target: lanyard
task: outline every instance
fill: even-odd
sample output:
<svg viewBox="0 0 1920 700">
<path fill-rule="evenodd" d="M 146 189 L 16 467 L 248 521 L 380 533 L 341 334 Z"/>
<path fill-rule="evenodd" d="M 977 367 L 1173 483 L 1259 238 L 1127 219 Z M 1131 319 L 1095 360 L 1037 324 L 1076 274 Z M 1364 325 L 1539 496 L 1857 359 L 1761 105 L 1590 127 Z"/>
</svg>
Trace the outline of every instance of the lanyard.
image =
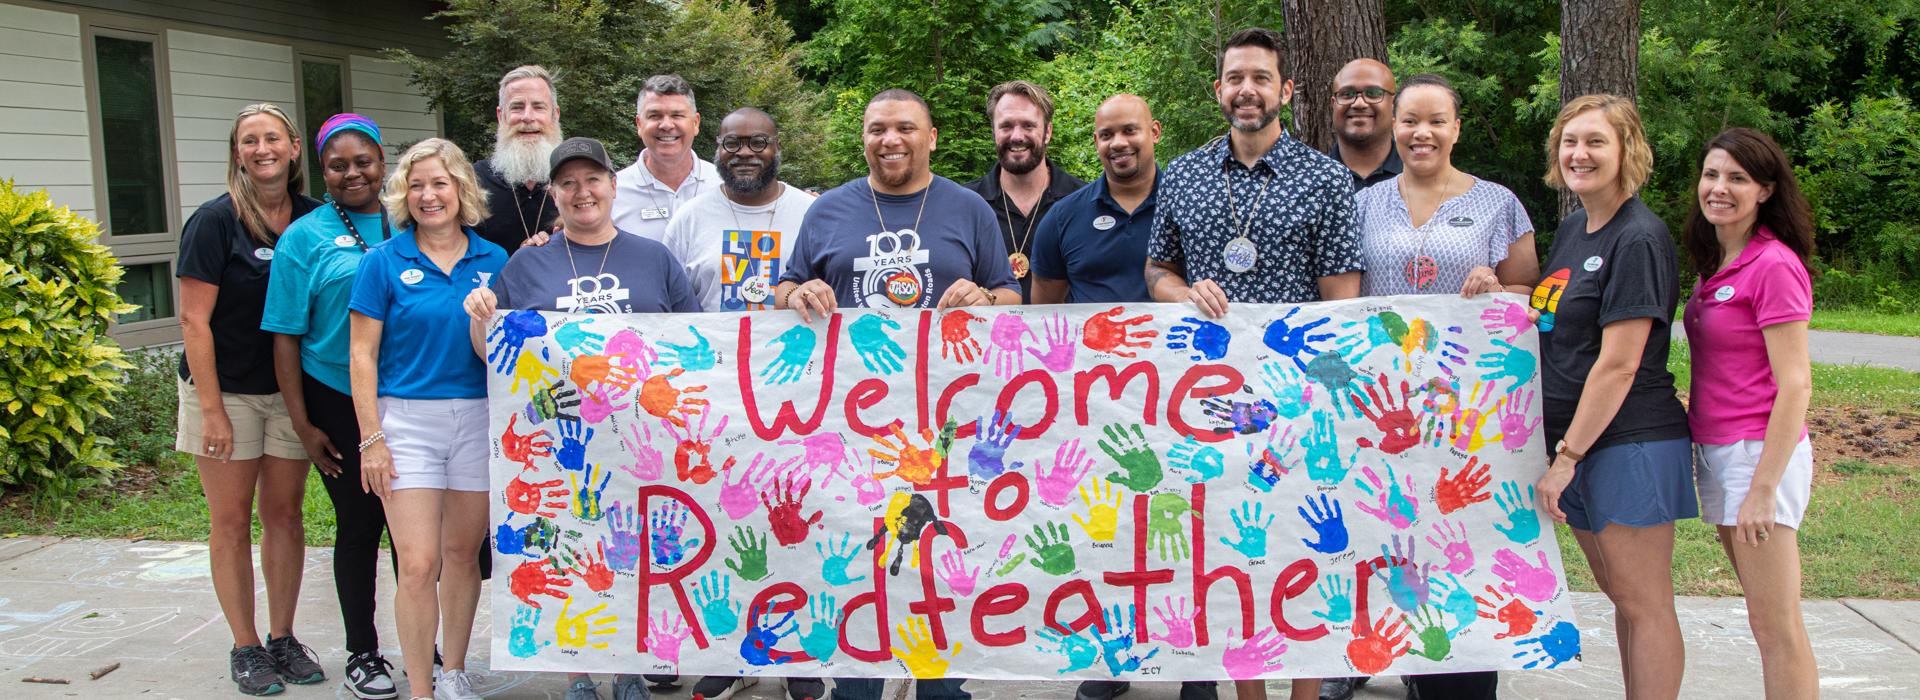
<svg viewBox="0 0 1920 700">
<path fill-rule="evenodd" d="M 344 209 L 337 201 L 329 199 L 329 202 L 345 227 L 352 236 L 355 242 L 364 253 L 369 247 Z M 383 240 L 391 238 L 390 228 L 383 206 L 381 213 Z"/>
</svg>

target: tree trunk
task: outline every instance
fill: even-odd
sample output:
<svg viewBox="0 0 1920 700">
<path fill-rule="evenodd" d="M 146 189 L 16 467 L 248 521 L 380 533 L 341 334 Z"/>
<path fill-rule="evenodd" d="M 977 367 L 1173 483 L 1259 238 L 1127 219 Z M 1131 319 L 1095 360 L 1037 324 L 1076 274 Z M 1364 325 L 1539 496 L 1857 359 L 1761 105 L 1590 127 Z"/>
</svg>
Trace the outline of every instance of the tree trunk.
<svg viewBox="0 0 1920 700">
<path fill-rule="evenodd" d="M 1284 0 L 1284 15 L 1287 50 L 1282 73 L 1294 82 L 1293 113 L 1294 135 L 1312 148 L 1325 152 L 1331 148 L 1334 135 L 1331 98 L 1333 77 L 1344 64 L 1357 58 L 1372 58 L 1383 62 L 1387 60 L 1383 0 Z"/>
<path fill-rule="evenodd" d="M 1584 95 L 1606 93 L 1637 100 L 1637 75 L 1640 26 L 1640 0 L 1561 0 L 1561 72 L 1560 95 L 1562 104 Z M 1561 214 L 1563 218 L 1577 208 L 1577 198 L 1563 191 L 1561 195 Z"/>
</svg>

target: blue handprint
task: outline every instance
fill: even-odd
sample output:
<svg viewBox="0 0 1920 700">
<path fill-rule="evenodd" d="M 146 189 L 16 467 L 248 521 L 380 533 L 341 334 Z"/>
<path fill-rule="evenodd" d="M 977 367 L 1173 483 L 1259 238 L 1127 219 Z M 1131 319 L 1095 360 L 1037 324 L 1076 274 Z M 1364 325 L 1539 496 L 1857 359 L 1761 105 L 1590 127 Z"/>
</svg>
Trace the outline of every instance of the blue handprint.
<svg viewBox="0 0 1920 700">
<path fill-rule="evenodd" d="M 1412 535 L 1403 540 L 1397 533 L 1391 537 L 1392 547 L 1391 553 L 1387 544 L 1380 545 L 1383 564 L 1375 566 L 1375 571 L 1386 573 L 1389 593 L 1395 605 L 1404 610 L 1416 610 L 1428 603 L 1431 591 L 1429 575 L 1433 567 L 1431 563 L 1421 566 L 1415 559 L 1417 541 Z"/>
<path fill-rule="evenodd" d="M 1335 624 L 1350 623 L 1353 619 L 1353 605 L 1352 600 L 1353 584 L 1342 576 L 1335 574 L 1330 574 L 1315 588 L 1327 604 L 1327 611 L 1312 611 L 1314 615 Z"/>
<path fill-rule="evenodd" d="M 731 601 L 731 578 L 717 571 L 710 571 L 699 582 L 694 593 L 695 606 L 700 608 L 703 620 L 709 633 L 717 637 L 731 634 L 739 628 L 741 604 Z"/>
<path fill-rule="evenodd" d="M 682 543 L 681 539 L 688 516 L 687 510 L 678 501 L 670 501 L 651 512 L 649 532 L 653 563 L 667 567 L 680 563 L 689 550 L 698 549 L 701 540 L 697 538 Z"/>
<path fill-rule="evenodd" d="M 822 546 L 821 542 L 815 541 L 816 551 L 823 556 L 822 579 L 830 585 L 841 586 L 866 579 L 865 574 L 850 578 L 846 572 L 853 559 L 861 550 L 858 544 L 851 541 L 851 533 L 843 533 L 842 540 L 837 544 L 832 544 L 830 548 Z"/>
<path fill-rule="evenodd" d="M 658 356 L 663 364 L 676 364 L 690 372 L 701 371 L 713 368 L 717 362 L 717 356 L 710 342 L 693 326 L 689 324 L 688 328 L 696 341 L 690 345 L 681 345 L 662 341 L 658 345 L 667 349 Z"/>
<path fill-rule="evenodd" d="M 797 632 L 797 625 L 792 622 L 795 613 L 790 611 L 777 621 L 768 624 L 766 620 L 772 616 L 767 606 L 757 607 L 752 617 L 753 622 L 740 645 L 741 656 L 747 663 L 758 666 L 788 663 L 795 658 L 794 654 L 777 652 L 776 647 L 781 640 Z"/>
<path fill-rule="evenodd" d="M 971 474 L 990 480 L 1006 471 L 1004 456 L 1007 449 L 1020 434 L 1022 426 L 1013 423 L 1011 415 L 996 410 L 990 419 L 984 415 L 976 421 L 976 440 L 970 449 L 968 458 Z"/>
<path fill-rule="evenodd" d="M 1297 506 L 1296 509 L 1301 518 L 1315 531 L 1318 542 L 1302 538 L 1302 542 L 1315 551 L 1328 554 L 1344 552 L 1349 547 L 1349 534 L 1345 524 L 1343 512 L 1340 501 L 1331 499 L 1326 493 L 1321 493 L 1317 503 L 1312 495 L 1306 496 L 1306 507 Z"/>
<path fill-rule="evenodd" d="M 799 640 L 803 650 L 821 663 L 827 662 L 838 650 L 838 643 L 840 618 L 836 598 L 830 594 L 819 593 L 811 596 L 809 608 L 813 620 L 808 630 Z"/>
<path fill-rule="evenodd" d="M 611 471 L 598 464 L 589 464 L 584 471 L 584 475 L 576 481 L 576 475 L 569 474 L 570 484 L 574 492 L 570 513 L 581 522 L 597 522 L 606 516 L 601 504 L 601 497 L 608 485 L 611 475 Z M 596 486 L 594 476 L 600 476 Z"/>
<path fill-rule="evenodd" d="M 1238 551 L 1250 559 L 1264 558 L 1268 551 L 1268 537 L 1267 528 L 1273 524 L 1276 516 L 1265 513 L 1263 522 L 1263 505 L 1251 502 L 1243 502 L 1238 510 L 1230 512 L 1231 518 L 1238 531 L 1239 542 L 1233 542 L 1224 537 L 1219 538 L 1220 542 Z"/>
<path fill-rule="evenodd" d="M 1193 472 L 1185 477 L 1188 483 L 1203 483 L 1224 475 L 1225 460 L 1224 455 L 1216 448 L 1210 445 L 1203 445 L 1191 436 L 1187 436 L 1184 441 L 1169 448 L 1167 455 L 1167 465 L 1172 468 Z"/>
<path fill-rule="evenodd" d="M 1341 324 L 1342 330 L 1352 333 L 1338 341 L 1338 350 L 1341 354 L 1361 359 L 1383 347 L 1399 347 L 1401 338 L 1405 338 L 1409 329 L 1405 320 L 1397 313 L 1389 311 L 1370 316 L 1364 321 L 1351 321 Z"/>
<path fill-rule="evenodd" d="M 1503 378 L 1513 378 L 1513 383 L 1506 391 L 1510 393 L 1518 389 L 1533 378 L 1537 370 L 1538 362 L 1531 352 L 1516 347 L 1502 339 L 1492 339 L 1493 344 L 1505 348 L 1505 351 L 1489 351 L 1475 362 L 1476 367 L 1493 370 L 1480 378 L 1491 383 Z"/>
<path fill-rule="evenodd" d="M 1508 524 L 1495 523 L 1493 527 L 1516 544 L 1530 544 L 1537 540 L 1541 531 L 1538 513 L 1535 506 L 1535 495 L 1534 486 L 1528 484 L 1524 500 L 1516 481 L 1506 481 L 1502 487 L 1502 494 L 1495 494 L 1495 501 L 1508 517 Z"/>
<path fill-rule="evenodd" d="M 1105 635 L 1096 630 L 1094 634 L 1102 650 L 1105 661 L 1114 676 L 1138 670 L 1141 664 L 1158 654 L 1159 648 L 1153 648 L 1144 656 L 1137 655 L 1134 650 L 1135 638 L 1132 622 L 1136 608 L 1132 605 L 1125 606 L 1115 605 L 1104 614 L 1107 630 Z"/>
<path fill-rule="evenodd" d="M 1581 645 L 1577 628 L 1570 622 L 1563 620 L 1558 622 L 1545 634 L 1540 636 L 1521 640 L 1522 644 L 1530 643 L 1539 645 L 1537 649 L 1524 649 L 1512 655 L 1515 659 L 1528 658 L 1525 668 L 1531 669 L 1544 665 L 1548 668 L 1556 668 L 1564 662 L 1576 659 L 1580 655 Z"/>
<path fill-rule="evenodd" d="M 1036 644 L 1035 649 L 1043 652 L 1059 654 L 1067 659 L 1067 666 L 1057 671 L 1062 674 L 1091 667 L 1100 657 L 1100 649 L 1091 641 L 1077 633 L 1064 635 L 1049 627 L 1042 627 L 1035 635 L 1049 646 Z"/>
<path fill-rule="evenodd" d="M 1297 418 L 1311 410 L 1311 406 L 1314 393 L 1313 386 L 1302 373 L 1302 369 L 1297 369 L 1278 362 L 1268 362 L 1263 365 L 1262 379 L 1275 398 L 1275 412 L 1289 419 Z"/>
<path fill-rule="evenodd" d="M 630 505 L 623 506 L 620 502 L 616 501 L 613 506 L 609 520 L 609 529 L 611 541 L 606 548 L 606 564 L 612 570 L 618 572 L 636 572 L 642 557 L 642 545 L 639 530 L 640 525 L 635 507 Z"/>
<path fill-rule="evenodd" d="M 1358 397 L 1363 401 L 1367 400 L 1359 393 L 1359 382 L 1361 375 L 1355 371 L 1345 358 L 1337 353 L 1325 353 L 1315 357 L 1306 365 L 1305 372 L 1310 379 L 1326 388 L 1338 416 L 1342 418 L 1346 417 L 1346 404 L 1350 402 L 1349 396 Z"/>
<path fill-rule="evenodd" d="M 1292 426 L 1288 426 L 1283 430 L 1275 430 L 1276 436 L 1271 431 L 1264 447 L 1253 441 L 1248 442 L 1245 449 L 1252 460 L 1248 468 L 1247 482 L 1261 492 L 1270 492 L 1282 477 L 1294 468 L 1294 451 L 1298 442 L 1291 439 Z"/>
<path fill-rule="evenodd" d="M 796 325 L 769 342 L 768 345 L 779 344 L 783 347 L 777 358 L 762 369 L 759 375 L 771 384 L 784 384 L 798 380 L 802 375 L 811 358 L 817 339 L 815 332 L 807 326 Z"/>
<path fill-rule="evenodd" d="M 891 375 L 905 368 L 902 361 L 908 354 L 886 334 L 889 329 L 901 329 L 900 323 L 877 313 L 869 313 L 855 321 L 849 326 L 850 341 L 868 371 Z"/>
<path fill-rule="evenodd" d="M 529 658 L 537 654 L 541 648 L 549 646 L 551 642 L 535 641 L 542 610 L 523 604 L 518 604 L 512 618 L 509 645 L 509 652 L 514 656 L 520 658 Z"/>
<path fill-rule="evenodd" d="M 1211 360 L 1219 360 L 1227 354 L 1231 340 L 1231 333 L 1223 325 L 1195 317 L 1190 316 L 1180 319 L 1187 325 L 1176 325 L 1171 328 L 1166 337 L 1167 343 L 1166 347 L 1170 349 L 1191 349 L 1189 356 L 1192 361 Z"/>
<path fill-rule="evenodd" d="M 606 335 L 586 330 L 587 319 L 580 319 L 564 324 L 555 331 L 554 336 L 555 341 L 570 354 L 575 356 L 597 354 L 605 347 Z"/>
<path fill-rule="evenodd" d="M 586 426 L 578 419 L 560 420 L 559 429 L 563 444 L 555 454 L 556 463 L 563 469 L 571 471 L 581 471 L 585 469 L 585 445 L 593 439 L 594 429 Z"/>
<path fill-rule="evenodd" d="M 507 374 L 514 371 L 525 342 L 529 339 L 546 335 L 547 329 L 545 317 L 537 311 L 527 310 L 516 310 L 508 313 L 500 324 L 489 333 L 488 341 L 497 343 L 489 354 L 488 360 L 493 363 L 498 373 Z"/>
<path fill-rule="evenodd" d="M 1313 345 L 1336 337 L 1332 332 L 1313 334 L 1313 330 L 1329 322 L 1331 317 L 1325 317 L 1297 326 L 1290 326 L 1289 322 L 1301 309 L 1295 306 L 1284 316 L 1269 323 L 1263 337 L 1264 344 L 1281 356 L 1292 360 L 1298 368 L 1304 371 L 1308 367 L 1304 358 L 1320 354 L 1321 350 Z"/>
<path fill-rule="evenodd" d="M 1478 604 L 1470 590 L 1460 580 L 1456 574 L 1448 573 L 1446 582 L 1436 578 L 1432 583 L 1436 593 L 1440 593 L 1443 597 L 1439 608 L 1455 618 L 1455 625 L 1449 629 L 1448 636 L 1457 636 L 1478 618 Z"/>
<path fill-rule="evenodd" d="M 1358 454 L 1357 450 L 1343 462 L 1340 456 L 1339 437 L 1335 431 L 1333 417 L 1323 412 L 1314 415 L 1315 428 L 1303 442 L 1306 449 L 1305 461 L 1309 478 L 1318 483 L 1326 485 L 1338 485 L 1357 463 Z"/>
<path fill-rule="evenodd" d="M 496 530 L 495 541 L 497 550 L 504 554 L 525 556 L 536 559 L 543 558 L 557 542 L 560 534 L 559 530 L 552 520 L 537 516 L 530 524 L 517 528 L 513 527 L 511 514 L 507 521 L 500 524 Z"/>
</svg>

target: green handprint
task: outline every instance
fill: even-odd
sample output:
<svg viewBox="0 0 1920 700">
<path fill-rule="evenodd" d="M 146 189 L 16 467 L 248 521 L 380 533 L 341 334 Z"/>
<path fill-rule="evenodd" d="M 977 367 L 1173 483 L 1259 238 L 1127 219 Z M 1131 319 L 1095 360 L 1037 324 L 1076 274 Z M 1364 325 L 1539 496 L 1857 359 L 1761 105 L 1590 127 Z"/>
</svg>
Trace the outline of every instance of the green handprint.
<svg viewBox="0 0 1920 700">
<path fill-rule="evenodd" d="M 1451 653 L 1451 638 L 1448 630 L 1442 623 L 1440 613 L 1431 606 L 1423 606 L 1415 613 L 1419 629 L 1418 636 L 1421 642 L 1420 646 L 1410 649 L 1409 653 L 1436 661 L 1442 661 Z"/>
<path fill-rule="evenodd" d="M 1132 425 L 1132 435 L 1128 436 L 1125 429 L 1117 423 L 1103 427 L 1107 438 L 1099 441 L 1099 445 L 1105 453 L 1115 460 L 1123 471 L 1110 473 L 1107 479 L 1136 492 L 1145 493 L 1159 484 L 1164 476 L 1161 464 L 1156 454 L 1150 449 L 1141 426 L 1137 424 Z"/>
<path fill-rule="evenodd" d="M 756 541 L 755 531 L 745 526 L 739 526 L 729 538 L 729 543 L 739 558 L 738 564 L 731 557 L 725 560 L 726 565 L 747 581 L 758 581 L 767 577 L 770 573 L 767 566 L 766 537 L 763 533 Z"/>
<path fill-rule="evenodd" d="M 1148 525 L 1150 536 L 1158 545 L 1161 558 L 1171 562 L 1183 561 L 1191 555 L 1191 546 L 1184 533 L 1183 518 L 1193 510 L 1185 497 L 1177 493 L 1160 493 L 1152 496 L 1149 502 Z"/>
<path fill-rule="evenodd" d="M 849 328 L 852 345 L 869 371 L 890 375 L 905 368 L 902 362 L 908 355 L 901 347 L 886 335 L 888 329 L 898 330 L 902 327 L 898 322 L 877 313 L 868 313 L 852 323 Z"/>
<path fill-rule="evenodd" d="M 1033 535 L 1026 537 L 1027 544 L 1033 548 L 1036 558 L 1029 560 L 1034 566 L 1051 575 L 1065 575 L 1076 567 L 1075 554 L 1070 544 L 1069 533 L 1065 525 L 1058 523 L 1048 523 L 1044 526 L 1037 524 L 1033 526 Z"/>
</svg>

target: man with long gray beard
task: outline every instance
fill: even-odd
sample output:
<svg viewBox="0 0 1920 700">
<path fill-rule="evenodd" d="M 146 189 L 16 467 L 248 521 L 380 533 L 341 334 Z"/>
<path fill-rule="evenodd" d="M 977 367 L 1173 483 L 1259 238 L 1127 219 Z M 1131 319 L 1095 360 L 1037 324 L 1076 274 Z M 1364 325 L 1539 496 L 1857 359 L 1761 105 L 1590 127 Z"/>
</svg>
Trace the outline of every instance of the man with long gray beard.
<svg viewBox="0 0 1920 700">
<path fill-rule="evenodd" d="M 561 142 L 560 112 L 550 73 L 538 65 L 523 65 L 509 71 L 499 80 L 496 141 L 491 157 L 473 164 L 489 200 L 489 216 L 474 228 L 482 237 L 502 247 L 511 255 L 524 244 L 539 245 L 545 241 L 558 212 L 551 202 L 547 187 L 550 155 Z"/>
<path fill-rule="evenodd" d="M 801 223 L 815 196 L 778 180 L 781 155 L 777 126 L 771 115 L 750 106 L 729 114 L 721 123 L 714 159 L 722 186 L 688 201 L 666 226 L 665 244 L 684 267 L 702 311 L 755 311 L 775 308 L 772 292 L 783 272 L 782 265 L 801 233 Z"/>
</svg>

